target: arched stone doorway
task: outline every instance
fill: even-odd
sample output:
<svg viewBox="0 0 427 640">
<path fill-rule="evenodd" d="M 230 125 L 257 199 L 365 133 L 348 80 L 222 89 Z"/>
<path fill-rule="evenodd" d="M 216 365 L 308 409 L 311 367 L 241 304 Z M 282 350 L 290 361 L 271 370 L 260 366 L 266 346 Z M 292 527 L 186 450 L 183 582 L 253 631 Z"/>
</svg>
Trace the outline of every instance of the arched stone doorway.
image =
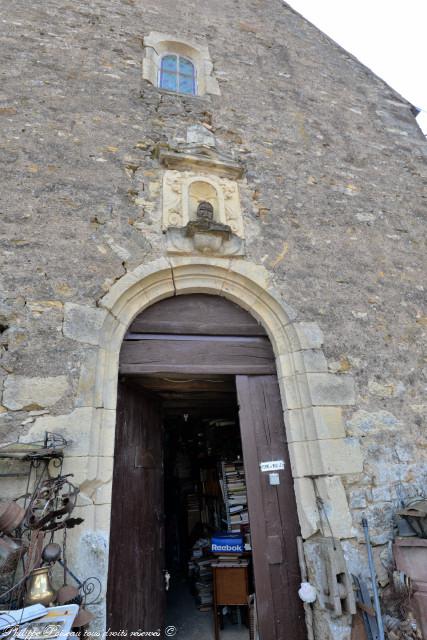
<svg viewBox="0 0 427 640">
<path fill-rule="evenodd" d="M 346 438 L 340 407 L 355 403 L 351 376 L 341 376 L 328 373 L 326 360 L 321 350 L 323 340 L 321 330 L 312 323 L 297 321 L 297 314 L 274 289 L 271 274 L 261 267 L 239 259 L 189 258 L 160 259 L 136 268 L 114 284 L 98 305 L 96 325 L 100 327 L 96 339 L 97 348 L 96 363 L 89 357 L 81 384 L 86 385 L 88 376 L 94 379 L 84 405 L 91 409 L 89 436 L 91 453 L 86 474 L 96 480 L 111 477 L 116 417 L 119 353 L 124 336 L 133 319 L 142 311 L 158 301 L 171 296 L 199 292 L 223 296 L 249 311 L 264 327 L 270 339 L 274 353 L 283 408 L 301 532 L 304 540 L 317 532 L 329 536 L 329 531 L 319 514 L 314 487 L 321 496 L 329 514 L 329 523 L 336 538 L 352 536 L 352 521 L 340 475 L 361 472 L 361 455 L 357 440 Z M 108 489 L 108 485 L 103 486 L 102 504 L 95 503 L 90 527 L 109 536 L 111 507 Z M 88 319 L 93 322 L 93 311 L 87 309 Z"/>
<path fill-rule="evenodd" d="M 273 349 L 263 327 L 244 310 L 222 297 L 203 294 L 190 294 L 166 299 L 149 308 L 134 320 L 123 342 L 120 357 L 111 523 L 108 627 L 116 632 L 126 627 L 128 631 L 164 629 L 165 623 L 165 591 L 162 574 L 171 563 L 166 564 L 165 521 L 168 526 L 167 510 L 164 505 L 166 466 L 167 423 L 181 424 L 181 451 L 194 447 L 187 433 L 194 414 L 199 437 L 210 439 L 210 444 L 192 456 L 198 458 L 197 471 L 182 482 L 182 495 L 186 498 L 191 477 L 199 493 L 191 494 L 193 500 L 204 502 L 203 509 L 182 507 L 183 520 L 212 531 L 221 526 L 219 512 L 227 516 L 228 498 L 220 498 L 219 486 L 226 484 L 226 474 L 221 478 L 221 468 L 236 467 L 236 457 L 243 455 L 245 486 L 249 513 L 247 563 L 247 597 L 253 592 L 252 569 L 254 574 L 260 636 L 266 639 L 280 640 L 291 634 L 294 640 L 305 640 L 304 613 L 297 591 L 301 582 L 296 539 L 300 532 Z M 239 408 L 237 422 L 241 445 L 225 447 L 223 421 L 231 423 L 233 399 Z M 207 473 L 207 465 L 218 497 L 205 497 L 199 475 Z M 201 622 L 203 639 L 213 638 L 213 623 L 211 614 Z M 189 527 L 183 536 L 172 535 L 186 554 L 185 543 L 192 534 Z M 231 569 L 219 564 L 214 575 L 229 576 L 227 572 L 241 569 L 243 565 Z M 280 465 L 273 475 L 262 470 L 273 462 Z M 181 627 L 186 637 L 193 637 L 184 620 Z M 216 435 L 207 424 L 219 424 Z M 206 557 L 205 572 L 209 571 L 210 553 Z M 191 624 L 194 607 L 189 606 L 188 616 Z M 203 519 L 194 523 L 196 513 Z M 187 417 L 183 424 L 180 413 Z M 179 480 L 173 479 L 174 489 Z"/>
</svg>

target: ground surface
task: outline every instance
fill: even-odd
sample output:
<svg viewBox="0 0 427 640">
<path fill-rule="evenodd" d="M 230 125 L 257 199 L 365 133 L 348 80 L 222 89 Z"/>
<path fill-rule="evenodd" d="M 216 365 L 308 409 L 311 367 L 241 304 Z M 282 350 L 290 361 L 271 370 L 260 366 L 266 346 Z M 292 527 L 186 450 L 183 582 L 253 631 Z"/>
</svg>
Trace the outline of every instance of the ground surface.
<svg viewBox="0 0 427 640">
<path fill-rule="evenodd" d="M 179 639 L 192 640 L 214 640 L 213 617 L 212 611 L 204 612 L 199 611 L 184 579 L 180 580 L 176 579 L 174 587 L 171 590 L 167 611 L 167 618 L 166 627 L 173 626 L 178 630 L 174 637 Z M 244 625 L 232 625 L 225 616 L 225 625 L 220 634 L 220 640 L 249 640 L 249 629 Z"/>
</svg>

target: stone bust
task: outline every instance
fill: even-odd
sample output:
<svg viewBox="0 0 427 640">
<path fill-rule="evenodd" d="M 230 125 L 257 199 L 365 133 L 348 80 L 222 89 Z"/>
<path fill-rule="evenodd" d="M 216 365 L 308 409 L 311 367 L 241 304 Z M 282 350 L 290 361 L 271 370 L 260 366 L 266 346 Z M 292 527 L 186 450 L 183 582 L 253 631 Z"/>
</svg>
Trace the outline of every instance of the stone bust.
<svg viewBox="0 0 427 640">
<path fill-rule="evenodd" d="M 203 201 L 199 203 L 196 214 L 198 220 L 213 221 L 214 215 L 214 211 L 213 207 L 211 203 L 206 201 Z"/>
<path fill-rule="evenodd" d="M 197 218 L 189 222 L 186 227 L 186 237 L 192 237 L 197 233 L 207 233 L 219 235 L 227 239 L 229 238 L 232 232 L 230 227 L 214 220 L 214 209 L 212 204 L 206 200 L 199 203 L 196 214 Z"/>
<path fill-rule="evenodd" d="M 173 248 L 178 250 L 182 248 L 181 252 L 192 253 L 197 252 L 207 254 L 242 255 L 242 240 L 233 234 L 230 226 L 217 221 L 214 217 L 215 212 L 213 204 L 208 201 L 203 200 L 198 203 L 195 219 L 190 220 L 184 228 L 169 228 L 168 232 L 170 237 L 174 233 Z"/>
</svg>

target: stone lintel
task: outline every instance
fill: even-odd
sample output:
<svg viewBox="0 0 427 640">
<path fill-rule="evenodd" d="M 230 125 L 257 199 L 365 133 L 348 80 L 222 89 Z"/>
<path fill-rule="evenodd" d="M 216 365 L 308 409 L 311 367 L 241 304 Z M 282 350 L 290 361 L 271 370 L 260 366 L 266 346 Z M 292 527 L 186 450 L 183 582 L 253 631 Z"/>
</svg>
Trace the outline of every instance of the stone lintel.
<svg viewBox="0 0 427 640">
<path fill-rule="evenodd" d="M 244 170 L 241 164 L 230 160 L 226 160 L 207 155 L 205 156 L 199 154 L 169 150 L 160 150 L 158 156 L 159 163 L 169 169 L 180 170 L 195 169 L 195 168 L 207 170 L 221 176 L 236 179 L 242 178 Z"/>
</svg>

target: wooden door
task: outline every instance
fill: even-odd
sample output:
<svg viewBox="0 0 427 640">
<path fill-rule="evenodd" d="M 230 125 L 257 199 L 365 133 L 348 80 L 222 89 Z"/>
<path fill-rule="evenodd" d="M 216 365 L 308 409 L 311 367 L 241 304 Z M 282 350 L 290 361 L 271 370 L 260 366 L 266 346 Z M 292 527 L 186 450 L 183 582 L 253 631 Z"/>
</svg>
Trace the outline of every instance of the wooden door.
<svg viewBox="0 0 427 640">
<path fill-rule="evenodd" d="M 261 640 L 306 640 L 306 629 L 303 606 L 297 594 L 300 584 L 300 575 L 296 537 L 300 534 L 283 417 L 283 413 L 277 377 L 269 374 L 268 376 L 237 376 L 236 381 L 244 462 L 247 485 L 258 617 L 258 622 Z M 260 462 L 283 460 L 286 468 L 279 472 L 280 485 L 269 484 L 269 473 L 260 471 Z"/>
<path fill-rule="evenodd" d="M 121 630 L 154 632 L 163 627 L 165 602 L 164 577 L 164 512 L 163 473 L 163 448 L 162 425 L 159 402 L 153 394 L 148 395 L 129 382 L 119 382 L 114 463 L 107 605 L 108 627 L 113 631 Z"/>
</svg>

